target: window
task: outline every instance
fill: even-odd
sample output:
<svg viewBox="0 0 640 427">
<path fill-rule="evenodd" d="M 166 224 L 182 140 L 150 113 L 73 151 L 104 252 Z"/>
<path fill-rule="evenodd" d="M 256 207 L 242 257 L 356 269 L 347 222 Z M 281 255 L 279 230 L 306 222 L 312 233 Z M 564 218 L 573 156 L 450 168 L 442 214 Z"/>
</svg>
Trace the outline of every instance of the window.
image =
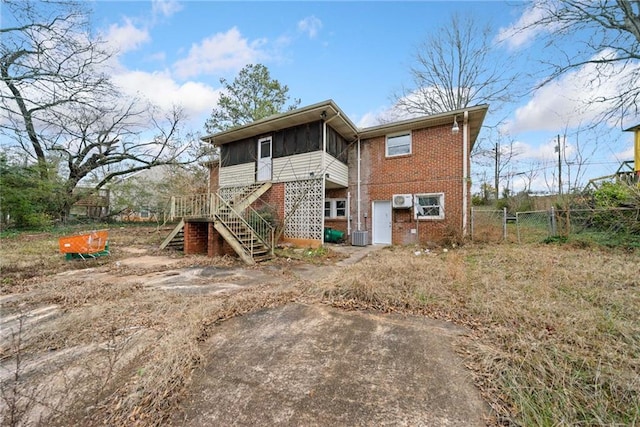
<svg viewBox="0 0 640 427">
<path fill-rule="evenodd" d="M 345 218 L 346 216 L 347 205 L 346 204 L 346 199 L 325 199 L 324 210 L 324 214 L 325 218 Z"/>
<path fill-rule="evenodd" d="M 388 157 L 404 155 L 411 154 L 411 132 L 404 132 L 404 133 L 392 135 L 388 135 L 386 139 L 386 156 Z"/>
<path fill-rule="evenodd" d="M 414 210 L 416 219 L 444 219 L 444 193 L 436 193 L 432 194 L 415 194 L 415 208 Z"/>
<path fill-rule="evenodd" d="M 271 156 L 271 138 L 264 138 L 259 141 L 260 145 L 260 158 L 270 158 Z"/>
</svg>

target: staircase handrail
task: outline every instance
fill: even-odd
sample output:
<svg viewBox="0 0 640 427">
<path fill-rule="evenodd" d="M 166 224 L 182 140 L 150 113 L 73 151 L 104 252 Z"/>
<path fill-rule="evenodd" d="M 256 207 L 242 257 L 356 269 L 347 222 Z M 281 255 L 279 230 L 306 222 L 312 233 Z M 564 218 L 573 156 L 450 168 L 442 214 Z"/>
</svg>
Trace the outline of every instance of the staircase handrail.
<svg viewBox="0 0 640 427">
<path fill-rule="evenodd" d="M 260 232 L 245 219 L 242 214 L 236 211 L 233 206 L 217 193 L 212 193 L 216 201 L 215 215 L 225 226 L 230 233 L 233 234 L 237 241 L 253 256 L 254 254 L 253 239 L 250 247 L 243 243 L 241 238 L 235 233 L 233 229 L 226 224 L 225 220 L 220 213 L 222 212 L 222 207 L 227 208 L 230 214 L 236 219 L 240 220 L 245 227 L 246 227 L 273 253 L 274 244 L 275 228 L 251 207 L 248 207 L 244 210 L 254 214 L 254 218 L 257 218 L 264 230 L 268 232 L 270 242 L 267 242 Z"/>
</svg>

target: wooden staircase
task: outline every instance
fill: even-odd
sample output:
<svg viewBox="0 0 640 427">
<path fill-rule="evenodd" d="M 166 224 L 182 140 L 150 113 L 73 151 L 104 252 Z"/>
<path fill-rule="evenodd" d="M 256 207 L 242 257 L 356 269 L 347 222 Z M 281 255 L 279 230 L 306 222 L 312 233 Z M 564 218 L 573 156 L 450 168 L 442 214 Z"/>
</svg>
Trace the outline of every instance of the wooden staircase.
<svg viewBox="0 0 640 427">
<path fill-rule="evenodd" d="M 229 205 L 233 207 L 237 212 L 243 211 L 256 201 L 272 187 L 272 182 L 265 182 L 267 183 L 252 184 L 245 187 L 241 192 L 237 194 L 229 201 Z"/>
<path fill-rule="evenodd" d="M 246 264 L 252 265 L 258 262 L 267 260 L 273 258 L 272 243 L 272 234 L 273 230 L 269 230 L 271 235 L 267 236 L 261 236 L 259 232 L 254 228 L 234 209 L 229 206 L 224 206 L 217 211 L 214 227 Z"/>
<path fill-rule="evenodd" d="M 167 248 L 167 247 L 176 250 L 184 250 L 184 218 L 179 223 L 174 229 L 161 244 L 160 247 L 161 250 Z"/>
<path fill-rule="evenodd" d="M 169 247 L 180 247 L 184 250 L 184 218 L 190 216 L 207 219 L 213 221 L 214 227 L 245 263 L 250 265 L 273 258 L 274 234 L 274 228 L 258 214 L 250 205 L 256 201 L 267 191 L 271 188 L 272 183 L 261 183 L 247 186 L 229 200 L 225 200 L 218 193 L 209 195 L 208 203 L 201 203 L 203 195 L 194 195 L 204 210 L 197 215 L 184 216 L 182 220 L 163 242 L 159 248 L 163 249 Z"/>
</svg>

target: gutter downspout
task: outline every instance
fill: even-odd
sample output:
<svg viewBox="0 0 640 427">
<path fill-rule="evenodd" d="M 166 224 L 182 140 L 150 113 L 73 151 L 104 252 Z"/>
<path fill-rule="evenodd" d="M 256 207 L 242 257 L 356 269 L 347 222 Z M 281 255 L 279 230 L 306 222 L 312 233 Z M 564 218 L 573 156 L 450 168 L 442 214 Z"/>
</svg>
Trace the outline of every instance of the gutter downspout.
<svg viewBox="0 0 640 427">
<path fill-rule="evenodd" d="M 321 171 L 324 179 L 326 172 L 326 161 L 325 156 L 327 145 L 327 124 L 336 118 L 341 116 L 339 110 L 335 115 L 326 120 L 323 120 L 323 145 L 322 150 L 321 167 Z"/>
<path fill-rule="evenodd" d="M 361 145 L 360 136 L 358 136 L 357 143 L 357 202 L 356 200 L 357 206 L 357 230 L 361 232 Z"/>
<path fill-rule="evenodd" d="M 325 177 L 325 157 L 327 141 L 327 121 L 323 119 L 323 128 L 322 133 L 323 131 L 322 140 L 322 152 L 320 168 L 320 173 L 321 173 L 324 181 Z M 324 199 L 324 194 L 323 197 Z"/>
<path fill-rule="evenodd" d="M 469 156 L 468 151 L 468 143 L 469 145 L 468 136 L 469 131 L 468 126 L 468 119 L 469 115 L 468 111 L 464 111 L 463 128 L 463 178 L 462 182 L 463 198 L 462 202 L 463 206 L 462 225 L 462 234 L 465 238 L 467 234 L 468 211 L 468 159 Z"/>
<path fill-rule="evenodd" d="M 347 192 L 347 207 L 346 211 L 347 221 L 347 236 L 351 236 L 351 213 L 350 209 L 351 197 L 351 192 Z"/>
<path fill-rule="evenodd" d="M 334 116 L 328 119 L 323 121 L 322 149 L 321 162 L 322 184 L 322 207 L 324 207 L 326 190 L 326 158 L 327 136 L 327 124 L 335 118 L 340 116 L 339 110 Z M 321 240 L 323 245 L 325 244 L 324 235 L 324 228 L 325 224 L 324 217 L 322 223 L 323 227 L 322 238 Z"/>
</svg>

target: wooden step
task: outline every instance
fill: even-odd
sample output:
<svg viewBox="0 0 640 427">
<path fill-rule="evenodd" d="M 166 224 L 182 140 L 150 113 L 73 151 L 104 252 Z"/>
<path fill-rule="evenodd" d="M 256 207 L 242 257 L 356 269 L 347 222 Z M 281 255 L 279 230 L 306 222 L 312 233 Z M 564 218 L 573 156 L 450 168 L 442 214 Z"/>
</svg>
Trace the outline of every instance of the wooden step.
<svg viewBox="0 0 640 427">
<path fill-rule="evenodd" d="M 184 218 L 172 231 L 162 243 L 160 246 L 160 249 L 164 249 L 171 244 L 174 239 L 179 235 L 178 240 L 182 238 L 182 245 L 184 248 Z M 172 247 L 176 247 L 173 244 Z"/>
</svg>

